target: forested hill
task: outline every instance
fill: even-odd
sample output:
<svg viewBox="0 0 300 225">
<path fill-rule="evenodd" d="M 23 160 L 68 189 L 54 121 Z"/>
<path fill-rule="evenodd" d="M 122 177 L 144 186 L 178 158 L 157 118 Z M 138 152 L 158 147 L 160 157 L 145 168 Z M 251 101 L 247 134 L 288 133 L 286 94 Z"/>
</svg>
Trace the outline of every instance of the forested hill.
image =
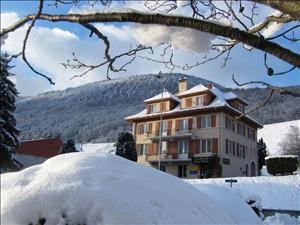
<svg viewBox="0 0 300 225">
<path fill-rule="evenodd" d="M 153 74 L 148 75 L 142 75 L 108 81 L 101 81 L 74 88 L 70 88 L 63 91 L 57 91 L 44 93 L 33 97 L 21 98 L 17 103 L 16 115 L 17 121 L 17 126 L 21 132 L 20 139 L 32 139 L 50 137 L 59 135 L 64 139 L 73 138 L 78 142 L 111 142 L 115 141 L 119 132 L 125 130 L 131 129 L 130 125 L 123 118 L 141 111 L 144 107 L 143 100 L 159 93 L 162 89 L 164 81 L 168 90 L 174 93 L 178 91 L 178 79 L 184 76 L 188 78 L 189 89 L 199 83 L 206 84 L 214 82 L 203 79 L 197 77 L 180 74 L 163 74 L 164 79 L 159 79 Z M 299 119 L 300 111 L 298 105 L 300 105 L 300 98 L 276 95 L 269 104 L 251 115 L 256 119 L 263 124 L 277 122 Z M 251 106 L 265 99 L 268 93 L 267 89 L 255 89 L 239 89 L 233 91 L 249 102 Z M 290 88 L 300 92 L 300 86 Z M 215 85 L 221 89 L 225 88 L 215 83 Z"/>
</svg>

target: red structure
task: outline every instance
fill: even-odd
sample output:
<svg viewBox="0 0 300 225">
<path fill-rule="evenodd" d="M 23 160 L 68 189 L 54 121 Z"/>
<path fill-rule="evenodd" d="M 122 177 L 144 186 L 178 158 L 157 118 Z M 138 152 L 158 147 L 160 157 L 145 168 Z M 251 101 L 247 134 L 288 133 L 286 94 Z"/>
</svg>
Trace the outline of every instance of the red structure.
<svg viewBox="0 0 300 225">
<path fill-rule="evenodd" d="M 61 139 L 59 138 L 50 138 L 48 139 L 33 140 L 25 141 L 21 141 L 17 153 L 27 155 L 37 156 L 39 157 L 50 158 L 59 154 L 59 149 L 62 147 L 63 143 Z"/>
</svg>

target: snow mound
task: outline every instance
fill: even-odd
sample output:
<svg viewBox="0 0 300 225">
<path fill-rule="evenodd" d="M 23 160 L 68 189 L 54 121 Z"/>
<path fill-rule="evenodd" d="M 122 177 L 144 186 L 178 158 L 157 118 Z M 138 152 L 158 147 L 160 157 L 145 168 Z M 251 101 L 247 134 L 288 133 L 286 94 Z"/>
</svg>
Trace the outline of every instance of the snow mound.
<svg viewBox="0 0 300 225">
<path fill-rule="evenodd" d="M 300 217 L 296 218 L 297 217 L 293 217 L 286 214 L 279 214 L 277 213 L 273 216 L 268 217 L 264 220 L 264 224 L 267 225 L 299 225 L 300 223 Z"/>
<path fill-rule="evenodd" d="M 198 189 L 209 184 L 213 186 L 221 186 L 230 189 L 239 193 L 246 199 L 250 196 L 256 195 L 260 197 L 262 202 L 262 207 L 265 209 L 295 210 L 300 211 L 300 174 L 294 174 L 296 175 L 282 176 L 272 176 L 250 177 L 234 177 L 239 181 L 236 183 L 234 183 L 232 188 L 230 188 L 230 184 L 226 183 L 225 180 L 226 178 L 200 179 L 185 180 L 186 182 L 191 184 Z"/>
<path fill-rule="evenodd" d="M 1 175 L 1 224 L 37 224 L 39 220 L 46 220 L 46 225 L 84 224 L 88 225 L 113 224 L 241 224 L 241 218 L 245 218 L 244 224 L 261 224 L 250 208 L 245 208 L 242 201 L 228 202 L 238 211 L 242 207 L 245 215 L 241 217 L 237 212 L 234 216 L 229 214 L 212 198 L 206 192 L 197 189 L 181 180 L 172 176 L 130 161 L 117 156 L 105 153 L 92 153 L 81 152 L 61 155 L 52 158 L 39 165 L 31 167 L 19 172 Z M 222 193 L 217 193 L 221 199 Z"/>
</svg>

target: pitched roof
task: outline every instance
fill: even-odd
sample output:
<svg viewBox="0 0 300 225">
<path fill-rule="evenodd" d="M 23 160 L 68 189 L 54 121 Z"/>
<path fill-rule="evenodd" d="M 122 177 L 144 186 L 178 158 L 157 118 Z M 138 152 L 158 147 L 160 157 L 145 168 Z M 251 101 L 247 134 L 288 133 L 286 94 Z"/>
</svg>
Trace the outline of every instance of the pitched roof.
<svg viewBox="0 0 300 225">
<path fill-rule="evenodd" d="M 224 97 L 226 100 L 237 99 L 241 100 L 243 102 L 248 105 L 248 102 L 235 94 L 232 92 L 226 92 L 225 94 L 224 92 Z"/>
<path fill-rule="evenodd" d="M 197 85 L 192 88 L 178 94 L 176 95 L 178 96 L 182 96 L 190 94 L 197 93 L 209 90 L 210 89 L 205 86 L 201 84 L 199 84 Z"/>
<path fill-rule="evenodd" d="M 158 112 L 149 114 L 147 114 L 147 110 L 145 109 L 137 114 L 126 117 L 125 120 L 139 119 L 144 118 L 148 118 L 162 114 L 163 115 L 170 115 L 175 113 L 186 112 L 190 112 L 203 109 L 204 110 L 212 108 L 220 108 L 225 107 L 230 109 L 240 114 L 241 112 L 231 106 L 227 101 L 227 100 L 231 99 L 238 98 L 238 96 L 231 92 L 229 92 L 225 93 L 218 89 L 217 87 L 213 86 L 210 89 L 201 84 L 200 84 L 189 90 L 184 92 L 180 93 L 180 95 L 184 95 L 194 93 L 202 92 L 208 90 L 213 94 L 215 95 L 215 97 L 212 102 L 208 105 L 204 106 L 198 106 L 190 108 L 181 108 L 181 102 L 179 98 L 179 103 L 177 107 L 169 111 L 163 112 L 162 113 Z M 252 121 L 258 125 L 262 127 L 262 125 L 246 114 L 244 117 Z M 161 94 L 160 94 L 150 98 L 151 99 L 155 97 L 160 97 L 159 100 L 161 98 Z M 147 99 L 148 102 L 150 100 L 148 99 Z"/>
<path fill-rule="evenodd" d="M 171 99 L 169 98 L 176 100 L 178 102 L 180 102 L 180 99 L 176 96 L 166 90 L 161 93 L 159 93 L 159 94 L 145 100 L 144 101 L 145 103 L 150 102 L 157 101 L 163 99 Z"/>
</svg>

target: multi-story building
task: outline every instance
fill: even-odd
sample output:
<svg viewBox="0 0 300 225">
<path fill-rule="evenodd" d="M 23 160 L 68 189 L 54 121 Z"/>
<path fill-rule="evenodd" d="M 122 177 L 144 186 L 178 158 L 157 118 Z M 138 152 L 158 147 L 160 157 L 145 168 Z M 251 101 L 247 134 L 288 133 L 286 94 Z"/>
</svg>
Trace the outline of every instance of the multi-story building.
<svg viewBox="0 0 300 225">
<path fill-rule="evenodd" d="M 138 162 L 150 166 L 158 168 L 159 163 L 161 170 L 179 177 L 188 178 L 201 178 L 218 177 L 241 176 L 257 176 L 257 129 L 263 126 L 244 113 L 244 109 L 248 104 L 246 101 L 231 92 L 223 92 L 213 85 L 209 85 L 205 86 L 201 84 L 187 90 L 187 80 L 182 78 L 179 82 L 179 91 L 175 95 L 165 90 L 161 93 L 151 98 L 144 100 L 147 108 L 140 113 L 124 118 L 133 124 L 133 133 L 136 140 L 138 155 Z M 245 115 L 238 119 L 239 115 Z M 158 147 L 161 142 L 161 148 Z"/>
</svg>

